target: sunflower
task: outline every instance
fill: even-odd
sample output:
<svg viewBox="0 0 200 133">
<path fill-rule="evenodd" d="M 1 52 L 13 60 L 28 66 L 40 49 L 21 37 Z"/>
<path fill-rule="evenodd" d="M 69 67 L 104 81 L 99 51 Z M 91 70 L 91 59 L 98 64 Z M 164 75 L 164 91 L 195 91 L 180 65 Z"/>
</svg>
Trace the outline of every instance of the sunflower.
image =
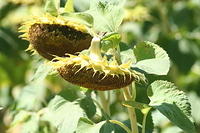
<svg viewBox="0 0 200 133">
<path fill-rule="evenodd" d="M 125 11 L 124 21 L 145 21 L 150 19 L 150 15 L 148 10 L 149 9 L 145 7 L 140 5 L 138 5 L 133 8 L 126 8 Z"/>
<path fill-rule="evenodd" d="M 24 33 L 21 37 L 26 40 L 30 41 L 30 45 L 28 49 L 38 53 L 45 58 L 49 60 L 53 59 L 55 55 L 56 56 L 61 56 L 59 57 L 65 56 L 66 53 L 72 54 L 76 54 L 76 53 L 89 48 L 92 37 L 89 33 L 89 29 L 86 25 L 73 21 L 62 16 L 54 16 L 47 14 L 44 15 L 40 17 L 35 17 L 28 21 L 23 24 L 20 28 L 20 32 Z"/>
<path fill-rule="evenodd" d="M 16 4 L 38 4 L 42 2 L 42 0 L 8 0 L 8 1 L 13 3 Z"/>
<path fill-rule="evenodd" d="M 100 91 L 107 90 L 120 89 L 132 83 L 132 81 L 138 81 L 143 78 L 143 75 L 133 70 L 131 70 L 131 62 L 128 62 L 124 64 L 119 65 L 113 57 L 112 60 L 108 60 L 106 56 L 101 57 L 101 55 L 99 55 L 98 46 L 98 42 L 95 42 L 95 38 L 93 38 L 90 48 L 90 54 L 81 53 L 78 55 L 70 55 L 69 53 L 68 57 L 56 57 L 55 60 L 57 60 L 50 63 L 57 69 L 59 74 L 67 81 L 73 84 L 88 88 L 95 90 L 102 90 Z"/>
</svg>

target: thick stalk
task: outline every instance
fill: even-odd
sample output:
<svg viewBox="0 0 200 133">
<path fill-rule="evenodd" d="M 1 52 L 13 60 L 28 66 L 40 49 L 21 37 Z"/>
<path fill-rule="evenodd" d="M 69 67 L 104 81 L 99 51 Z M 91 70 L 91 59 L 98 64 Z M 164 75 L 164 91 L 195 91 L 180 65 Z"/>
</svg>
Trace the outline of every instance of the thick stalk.
<svg viewBox="0 0 200 133">
<path fill-rule="evenodd" d="M 128 108 L 128 112 L 131 124 L 132 133 L 138 133 L 137 121 L 136 116 L 135 109 L 131 108 Z M 130 92 L 129 87 L 125 87 L 124 89 L 123 87 L 123 91 L 124 97 L 126 101 L 131 100 L 133 100 Z"/>
<path fill-rule="evenodd" d="M 90 56 L 90 59 L 96 62 L 103 60 L 102 59 L 100 47 L 100 38 L 96 37 L 95 36 L 92 40 L 91 45 L 89 49 L 90 53 L 89 58 Z"/>
<path fill-rule="evenodd" d="M 142 128 L 142 133 L 145 133 L 146 124 L 146 120 L 149 110 L 150 112 L 151 107 L 147 107 L 149 108 L 142 109 L 141 112 L 143 113 L 143 117 Z"/>
<path fill-rule="evenodd" d="M 137 121 L 136 116 L 135 109 L 131 108 L 126 108 L 128 109 L 128 113 L 131 124 L 131 127 L 132 133 L 138 133 Z M 136 96 L 136 92 L 135 85 L 134 83 L 132 87 L 131 85 L 131 89 L 132 95 L 130 92 L 129 87 L 126 87 L 121 90 L 123 90 L 124 98 L 126 101 L 131 100 L 135 100 Z M 120 64 L 122 63 L 120 57 L 120 50 L 118 45 L 115 55 L 119 64 Z"/>
<path fill-rule="evenodd" d="M 146 113 L 143 117 L 142 128 L 142 133 L 145 133 L 146 121 L 147 115 Z"/>
<path fill-rule="evenodd" d="M 110 107 L 108 98 L 106 98 L 105 93 L 104 91 L 98 91 L 99 96 L 101 101 L 102 108 L 104 109 L 105 113 L 108 113 L 106 114 L 110 116 Z"/>
</svg>

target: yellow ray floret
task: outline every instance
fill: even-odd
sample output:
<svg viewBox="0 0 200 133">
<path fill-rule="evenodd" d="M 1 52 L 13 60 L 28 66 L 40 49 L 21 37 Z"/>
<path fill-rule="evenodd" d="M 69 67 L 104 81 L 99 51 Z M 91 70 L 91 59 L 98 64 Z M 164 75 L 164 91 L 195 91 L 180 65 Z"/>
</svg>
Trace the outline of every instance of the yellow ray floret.
<svg viewBox="0 0 200 133">
<path fill-rule="evenodd" d="M 114 59 L 113 61 L 109 62 L 105 56 L 103 58 L 101 61 L 97 61 L 91 60 L 89 56 L 82 54 L 77 55 L 79 56 L 67 54 L 70 57 L 55 57 L 51 64 L 55 69 L 57 69 L 66 65 L 70 65 L 72 64 L 75 66 L 80 66 L 80 68 L 77 72 L 84 68 L 87 69 L 93 69 L 94 71 L 94 75 L 98 72 L 105 75 L 104 76 L 103 78 L 104 78 L 108 75 L 116 76 L 123 75 L 125 80 L 126 76 L 124 75 L 130 75 L 130 77 L 135 77 L 133 78 L 137 81 L 142 80 L 144 81 L 144 75 L 140 73 L 130 69 L 132 63 L 130 62 L 128 62 L 124 64 L 118 65 L 117 61 Z"/>
</svg>

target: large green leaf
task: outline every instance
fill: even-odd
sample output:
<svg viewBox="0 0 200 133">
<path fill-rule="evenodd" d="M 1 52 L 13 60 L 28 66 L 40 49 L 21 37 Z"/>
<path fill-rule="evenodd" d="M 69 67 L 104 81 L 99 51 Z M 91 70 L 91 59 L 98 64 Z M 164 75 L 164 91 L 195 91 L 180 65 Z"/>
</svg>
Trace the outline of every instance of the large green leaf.
<svg viewBox="0 0 200 133">
<path fill-rule="evenodd" d="M 58 132 L 59 133 L 66 133 L 67 130 L 67 133 L 74 133 L 74 130 L 75 132 L 78 125 L 79 119 L 84 116 L 84 113 L 82 109 L 77 103 L 73 102 L 69 102 L 67 101 L 63 98 L 59 96 L 55 96 L 54 99 L 51 100 L 48 106 L 48 113 L 46 114 L 49 121 L 57 128 Z"/>
<path fill-rule="evenodd" d="M 54 71 L 53 67 L 47 63 L 45 62 L 43 63 L 41 63 L 37 69 L 31 80 L 31 82 L 41 81 L 45 79 L 47 75 L 52 74 Z"/>
<path fill-rule="evenodd" d="M 96 111 L 96 107 L 91 97 L 87 96 L 85 97 L 84 98 L 80 100 L 80 106 L 83 110 L 84 109 L 85 112 L 89 118 L 91 118 L 95 115 Z"/>
<path fill-rule="evenodd" d="M 38 133 L 39 129 L 39 122 L 40 118 L 39 120 L 39 115 L 38 115 L 35 113 L 33 113 L 28 120 L 24 123 L 23 124 L 21 133 Z"/>
<path fill-rule="evenodd" d="M 134 48 L 134 53 L 137 60 L 137 63 L 135 64 L 133 64 L 133 69 L 139 69 L 149 74 L 164 75 L 166 75 L 168 73 L 170 65 L 170 61 L 168 56 L 167 54 L 162 48 L 155 44 L 150 42 L 144 42 L 137 44 Z"/>
<path fill-rule="evenodd" d="M 196 133 L 195 128 L 193 124 L 185 114 L 180 110 L 176 104 L 172 104 L 164 103 L 158 106 L 153 106 L 157 109 L 171 121 L 186 132 L 189 133 Z"/>
<path fill-rule="evenodd" d="M 192 111 L 192 115 L 195 121 L 195 122 L 200 123 L 200 110 L 199 112 L 200 106 L 200 98 L 196 93 L 191 91 L 188 95 L 189 100 L 191 104 Z"/>
<path fill-rule="evenodd" d="M 52 69 L 51 65 L 50 67 L 47 63 L 43 63 L 39 65 L 39 66 L 28 85 L 27 85 L 23 88 L 19 98 L 18 97 L 17 104 L 17 108 L 19 109 L 36 110 L 40 109 L 42 105 L 42 104 L 45 100 L 46 93 L 47 89 L 44 83 L 45 82 L 43 82 L 47 75 L 51 73 L 53 69 Z"/>
<path fill-rule="evenodd" d="M 123 19 L 123 10 L 124 0 L 91 0 L 90 5 L 90 10 L 86 11 L 93 16 L 94 20 L 94 28 L 96 31 L 107 32 L 113 32 L 117 31 L 119 26 L 121 23 Z"/>
<path fill-rule="evenodd" d="M 74 0 L 74 5 L 76 10 L 79 11 L 84 11 L 88 9 L 89 9 L 90 4 L 90 0 Z"/>
<path fill-rule="evenodd" d="M 43 82 L 33 82 L 23 88 L 21 93 L 18 99 L 17 100 L 17 109 L 36 110 L 39 110 L 42 106 L 42 104 L 44 101 L 46 94 L 46 88 Z"/>
<path fill-rule="evenodd" d="M 99 123 L 95 124 L 90 124 L 84 121 L 80 120 L 77 128 L 76 133 L 99 133 L 101 128 L 105 123 L 107 121 L 103 121 Z"/>
<path fill-rule="evenodd" d="M 15 115 L 13 120 L 11 124 L 11 126 L 15 126 L 17 124 L 25 122 L 28 118 L 29 120 L 29 118 L 31 115 L 29 112 L 22 110 L 20 112 Z"/>
<path fill-rule="evenodd" d="M 191 114 L 191 110 L 190 105 L 188 101 L 188 99 L 184 92 L 181 91 L 177 89 L 177 87 L 173 84 L 169 82 L 160 80 L 152 83 L 148 88 L 147 92 L 150 99 L 150 101 L 149 105 L 157 109 L 163 114 L 170 120 L 175 124 L 185 131 L 189 133 L 195 133 L 195 129 L 193 124 L 190 120 Z"/>
<path fill-rule="evenodd" d="M 76 133 L 126 133 L 124 129 L 119 126 L 119 125 L 104 121 L 100 122 L 96 124 L 92 124 L 82 120 L 80 121 L 79 122 L 78 127 Z"/>
<path fill-rule="evenodd" d="M 122 63 L 127 63 L 128 61 L 132 61 L 132 63 L 136 63 L 136 59 L 133 51 L 131 47 L 126 44 L 127 43 L 120 42 L 119 47 L 120 45 L 120 56 Z"/>
</svg>

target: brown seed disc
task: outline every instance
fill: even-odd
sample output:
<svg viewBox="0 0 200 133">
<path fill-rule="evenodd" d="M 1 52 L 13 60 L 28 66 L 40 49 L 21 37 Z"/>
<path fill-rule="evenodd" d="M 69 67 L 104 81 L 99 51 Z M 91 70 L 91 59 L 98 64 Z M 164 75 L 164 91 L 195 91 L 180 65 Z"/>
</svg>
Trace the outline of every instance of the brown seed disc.
<svg viewBox="0 0 200 133">
<path fill-rule="evenodd" d="M 96 90 L 105 91 L 103 90 L 108 90 L 119 89 L 124 87 L 130 84 L 134 79 L 134 77 L 129 75 L 129 74 L 124 75 L 120 75 L 116 76 L 108 75 L 104 78 L 102 77 L 106 76 L 104 74 L 100 74 L 100 72 L 96 72 L 94 75 L 94 70 L 92 69 L 88 69 L 84 68 L 79 71 L 80 67 L 80 65 L 73 66 L 75 65 L 73 64 L 69 64 L 71 65 L 66 65 L 58 69 L 58 71 L 63 78 L 67 81 L 73 84 Z"/>
<path fill-rule="evenodd" d="M 91 40 L 92 40 L 92 36 L 87 33 L 85 33 L 76 30 L 67 26 L 56 24 L 41 24 L 35 23 L 37 24 L 34 24 L 30 27 L 29 32 L 30 43 L 32 44 L 34 49 L 42 56 L 50 60 L 54 58 L 53 54 L 54 55 L 61 56 L 59 57 L 65 56 L 66 53 L 70 54 L 74 54 L 83 50 L 89 48 Z"/>
</svg>

